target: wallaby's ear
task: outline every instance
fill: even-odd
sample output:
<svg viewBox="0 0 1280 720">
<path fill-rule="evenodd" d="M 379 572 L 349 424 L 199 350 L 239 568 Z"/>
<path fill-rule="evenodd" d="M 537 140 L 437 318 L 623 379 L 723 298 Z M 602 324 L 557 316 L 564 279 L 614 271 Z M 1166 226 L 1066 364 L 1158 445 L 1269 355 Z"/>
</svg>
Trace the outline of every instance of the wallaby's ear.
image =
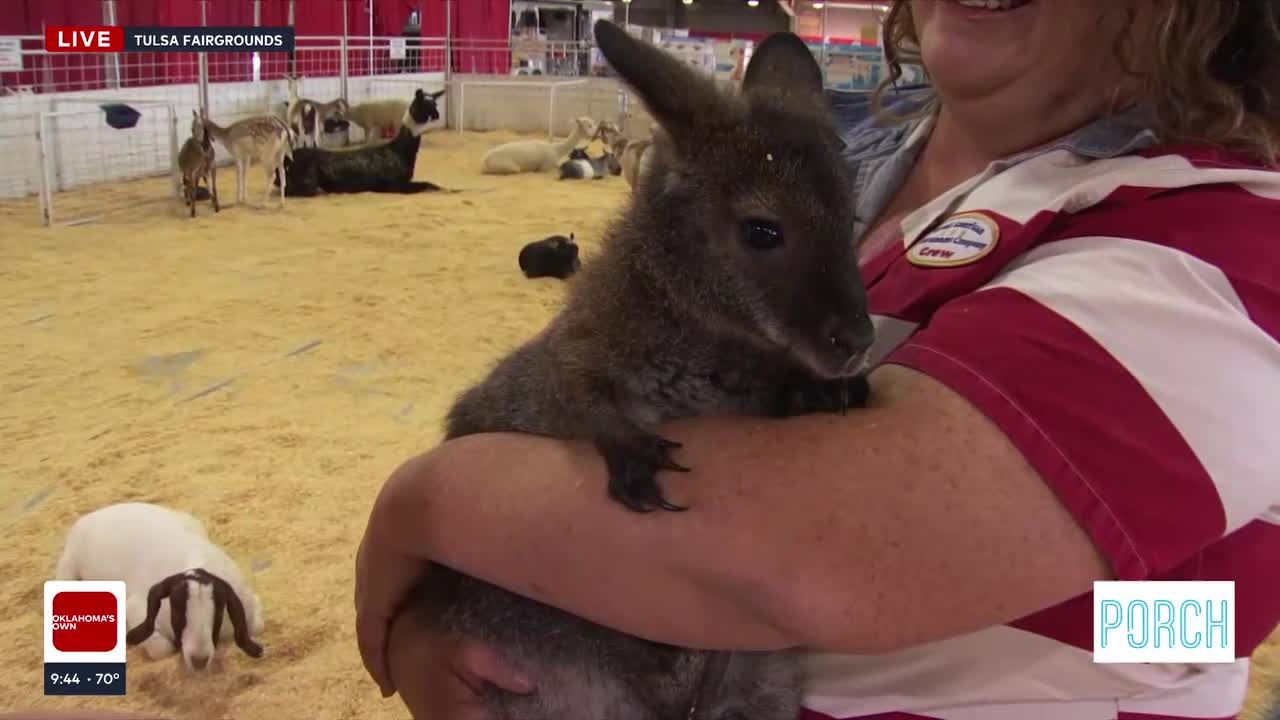
<svg viewBox="0 0 1280 720">
<path fill-rule="evenodd" d="M 714 114 L 723 107 L 720 93 L 711 77 L 699 73 L 662 49 L 634 37 L 608 20 L 598 20 L 593 27 L 596 43 L 604 57 L 625 82 L 636 91 L 655 120 L 679 142 L 691 131 L 696 123 Z"/>
<path fill-rule="evenodd" d="M 743 90 L 764 90 L 784 92 L 800 91 L 818 95 L 822 95 L 824 82 L 822 72 L 808 46 L 796 35 L 790 32 L 773 34 L 766 38 L 753 54 L 747 67 L 742 84 Z"/>
<path fill-rule="evenodd" d="M 442 89 L 442 90 L 430 94 L 431 99 L 435 100 L 439 98 L 445 94 L 447 89 Z"/>
<path fill-rule="evenodd" d="M 797 36 L 791 33 L 776 33 L 766 38 L 752 56 L 741 84 L 744 91 L 761 91 L 775 95 L 800 95 L 820 104 L 824 108 L 829 107 L 824 91 L 824 80 L 822 71 L 808 46 Z M 825 135 L 834 146 L 842 149 L 847 146 L 842 137 L 832 129 Z"/>
</svg>

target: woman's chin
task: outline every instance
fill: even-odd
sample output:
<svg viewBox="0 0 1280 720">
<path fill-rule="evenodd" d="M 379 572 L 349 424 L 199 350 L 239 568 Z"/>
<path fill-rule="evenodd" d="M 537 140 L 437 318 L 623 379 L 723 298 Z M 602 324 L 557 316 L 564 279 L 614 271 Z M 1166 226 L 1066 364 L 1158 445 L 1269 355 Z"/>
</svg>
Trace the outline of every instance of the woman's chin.
<svg viewBox="0 0 1280 720">
<path fill-rule="evenodd" d="M 972 40 L 956 39 L 929 48 L 924 57 L 924 63 L 928 67 L 931 85 L 942 95 L 959 98 L 978 98 L 991 96 L 1010 86 L 1016 85 L 1021 77 L 1027 74 L 1030 64 L 1016 48 L 1001 48 L 993 52 L 989 48 L 985 51 L 973 46 Z"/>
</svg>

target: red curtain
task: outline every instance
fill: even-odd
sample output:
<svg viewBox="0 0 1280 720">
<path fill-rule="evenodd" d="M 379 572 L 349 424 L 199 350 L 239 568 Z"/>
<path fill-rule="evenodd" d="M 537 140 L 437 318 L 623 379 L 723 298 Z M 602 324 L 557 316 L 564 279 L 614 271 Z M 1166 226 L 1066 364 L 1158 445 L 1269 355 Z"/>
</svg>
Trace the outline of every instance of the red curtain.
<svg viewBox="0 0 1280 720">
<path fill-rule="evenodd" d="M 102 25 L 103 11 L 99 3 L 81 2 L 77 0 L 3 0 L 4 9 L 0 13 L 0 34 L 41 36 L 39 40 L 22 42 L 25 49 L 40 49 L 44 47 L 43 36 L 45 27 L 57 25 Z M 29 85 L 38 87 L 50 79 L 58 90 L 74 91 L 101 88 L 105 80 L 105 70 L 100 56 L 62 55 L 26 55 L 22 72 L 11 72 L 0 74 L 0 84 L 6 87 Z"/>
<path fill-rule="evenodd" d="M 444 57 L 438 40 L 446 35 L 446 14 L 450 21 L 454 46 L 453 66 L 458 72 L 509 73 L 512 58 L 505 42 L 509 39 L 510 0 L 454 0 L 447 14 L 445 0 L 373 0 L 373 35 L 399 37 L 413 8 L 420 10 L 420 33 L 431 46 L 409 56 L 409 61 L 391 61 L 386 46 L 374 48 L 373 71 L 442 71 Z M 367 38 L 370 25 L 367 0 L 295 0 L 295 35 L 341 37 L 344 13 L 349 40 L 348 69 L 353 76 L 371 72 Z M 23 41 L 24 48 L 42 50 L 44 27 L 51 25 L 100 25 L 104 21 L 101 3 L 85 0 L 0 0 L 0 35 L 33 35 L 41 39 Z M 57 92 L 104 88 L 106 76 L 102 55 L 26 55 L 23 71 L 2 73 L 0 83 L 6 87 L 25 85 L 40 88 L 50 77 Z M 127 87 L 197 82 L 199 57 L 194 53 L 130 53 L 119 55 L 122 85 Z M 300 41 L 292 58 L 286 53 L 260 53 L 260 77 L 264 80 L 279 79 L 293 67 L 302 75 L 337 76 L 342 61 L 335 41 Z M 201 3 L 194 0 L 118 0 L 117 24 L 129 26 L 201 26 Z M 252 78 L 252 53 L 208 53 L 209 75 L 211 82 L 246 81 Z M 254 17 L 253 0 L 210 0 L 207 4 L 208 26 L 253 26 Z M 289 0 L 262 0 L 260 21 L 263 26 L 287 26 Z"/>
<path fill-rule="evenodd" d="M 461 73 L 486 73 L 507 74 L 511 69 L 511 52 L 500 41 L 508 41 L 510 34 L 510 0 L 468 0 L 453 4 L 453 37 L 458 47 L 454 53 L 454 68 Z"/>
</svg>

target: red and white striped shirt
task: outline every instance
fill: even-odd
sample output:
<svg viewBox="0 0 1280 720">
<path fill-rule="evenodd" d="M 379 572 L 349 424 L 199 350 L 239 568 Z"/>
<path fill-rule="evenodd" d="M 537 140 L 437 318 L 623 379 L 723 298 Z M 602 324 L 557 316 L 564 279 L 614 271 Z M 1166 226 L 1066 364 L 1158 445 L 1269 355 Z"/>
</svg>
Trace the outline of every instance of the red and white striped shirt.
<svg viewBox="0 0 1280 720">
<path fill-rule="evenodd" d="M 863 260 L 870 302 L 880 333 L 876 359 L 924 372 L 964 396 L 1004 431 L 1090 534 L 1121 580 L 1235 580 L 1237 663 L 1200 665 L 1096 664 L 1092 661 L 1092 599 L 1089 593 L 1010 624 L 880 657 L 810 654 L 807 718 L 895 720 L 1126 720 L 1235 718 L 1244 700 L 1251 653 L 1280 620 L 1280 197 L 1280 174 L 1216 150 L 1164 145 L 1114 157 L 1088 158 L 1060 146 L 984 172 L 899 221 L 900 238 Z"/>
</svg>

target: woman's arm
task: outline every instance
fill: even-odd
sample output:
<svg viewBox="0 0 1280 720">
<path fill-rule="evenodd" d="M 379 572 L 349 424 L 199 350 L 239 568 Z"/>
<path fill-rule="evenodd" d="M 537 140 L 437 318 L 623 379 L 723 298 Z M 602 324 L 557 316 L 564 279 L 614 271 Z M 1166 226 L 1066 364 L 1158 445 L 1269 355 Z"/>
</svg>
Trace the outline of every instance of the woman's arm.
<svg viewBox="0 0 1280 720">
<path fill-rule="evenodd" d="M 1083 593 L 1113 574 L 1088 536 L 1002 433 L 962 397 L 921 373 L 888 364 L 872 374 L 873 406 L 844 416 L 820 415 L 789 419 L 705 418 L 672 424 L 663 434 L 684 444 L 676 458 L 693 472 L 659 477 L 669 498 L 691 509 L 683 513 L 632 514 L 607 498 L 603 464 L 589 445 L 516 435 L 478 435 L 453 440 L 397 469 L 374 510 L 384 534 L 416 553 L 614 628 L 682 646 L 734 649 L 771 649 L 793 646 L 857 653 L 882 652 L 1006 622 Z"/>
</svg>

